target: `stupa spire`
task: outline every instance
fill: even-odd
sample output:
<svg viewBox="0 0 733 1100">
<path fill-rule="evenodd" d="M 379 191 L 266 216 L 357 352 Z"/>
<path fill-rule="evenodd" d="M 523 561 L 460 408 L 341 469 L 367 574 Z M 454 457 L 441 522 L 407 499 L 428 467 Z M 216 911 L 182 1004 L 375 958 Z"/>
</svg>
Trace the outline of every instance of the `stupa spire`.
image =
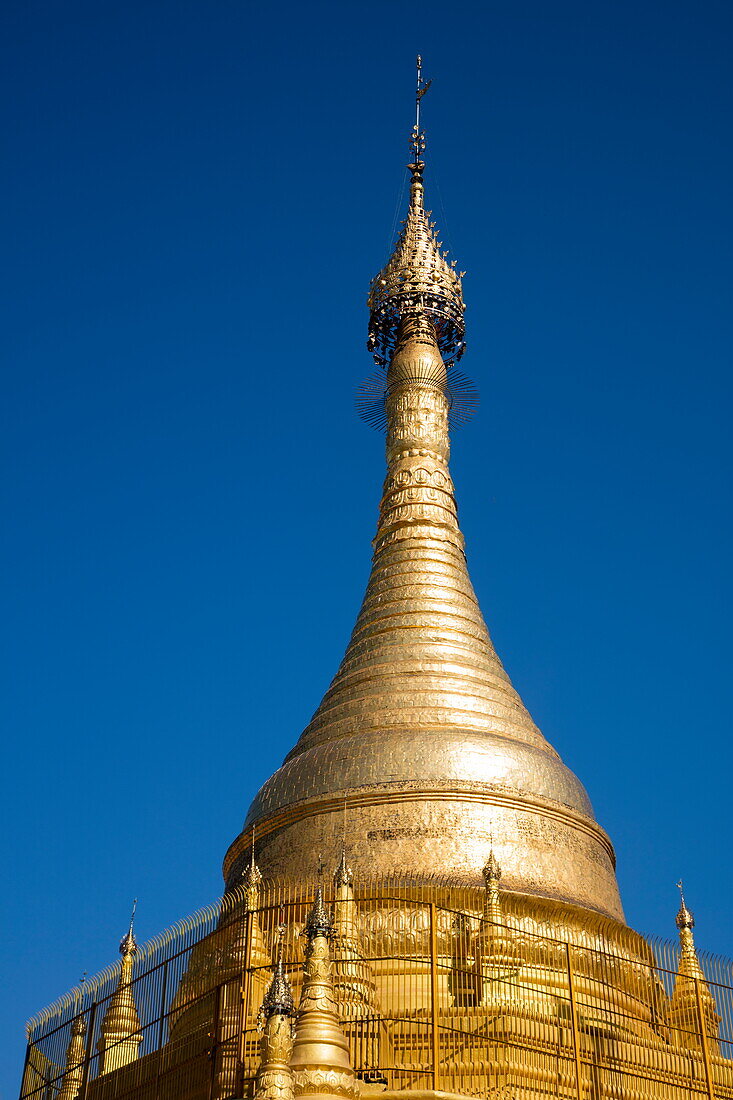
<svg viewBox="0 0 733 1100">
<path fill-rule="evenodd" d="M 277 930 L 277 945 L 273 976 L 260 1009 L 259 1020 L 262 1031 L 260 1047 L 260 1064 L 256 1077 L 254 1094 L 255 1100 L 293 1100 L 293 1077 L 289 1062 L 293 1044 L 293 1029 L 292 1022 L 295 1010 L 291 986 L 284 969 L 283 952 L 285 925 L 281 924 Z"/>
<path fill-rule="evenodd" d="M 110 1000 L 102 1021 L 98 1043 L 100 1074 L 107 1073 L 133 1061 L 137 1056 L 142 1037 L 140 1021 L 135 1003 L 133 988 L 133 962 L 138 949 L 133 929 L 138 899 L 134 899 L 129 926 L 119 945 L 121 959 L 118 985 Z"/>
<path fill-rule="evenodd" d="M 701 1049 L 704 1042 L 717 1048 L 720 1017 L 716 1010 L 715 1002 L 702 969 L 694 942 L 695 918 L 686 905 L 682 881 L 677 884 L 680 894 L 680 906 L 675 921 L 679 936 L 680 954 L 676 978 L 667 1014 L 667 1021 L 670 1026 L 672 1040 L 677 1045 L 690 1049 Z"/>
<path fill-rule="evenodd" d="M 353 872 L 348 863 L 346 852 L 346 804 L 344 803 L 342 819 L 341 836 L 341 847 L 340 858 L 334 873 L 334 886 L 337 902 L 340 897 L 350 897 L 353 901 Z"/>
<path fill-rule="evenodd" d="M 86 1039 L 87 1029 L 85 1017 L 81 1005 L 85 976 L 80 981 L 80 990 L 77 994 L 75 1009 L 77 1013 L 71 1023 L 70 1038 L 66 1053 L 65 1067 L 61 1087 L 58 1093 L 57 1100 L 75 1100 L 79 1094 L 83 1084 L 86 1053 Z"/>
<path fill-rule="evenodd" d="M 678 930 L 680 943 L 680 955 L 679 972 L 685 974 L 689 977 L 693 977 L 704 980 L 704 976 L 700 965 L 695 946 L 693 931 L 695 924 L 694 915 L 687 907 L 685 900 L 683 883 L 681 879 L 677 884 L 680 895 L 680 907 L 676 916 L 675 923 Z"/>
<path fill-rule="evenodd" d="M 296 1021 L 296 1029 L 290 1065 L 293 1072 L 294 1094 L 297 1097 L 306 1095 L 310 1098 L 353 1100 L 359 1095 L 359 1088 L 351 1062 L 348 1042 L 340 1023 L 338 1007 L 334 994 L 329 941 L 332 935 L 332 922 L 324 903 L 322 889 L 319 885 L 305 925 L 304 933 L 306 937 L 305 962 L 302 991 Z"/>
<path fill-rule="evenodd" d="M 243 835 L 230 850 L 225 867 L 227 882 L 235 881 L 244 864 L 247 831 L 257 823 L 260 861 L 266 873 L 298 880 L 312 853 L 334 844 L 344 798 L 352 810 L 347 846 L 353 868 L 387 873 L 448 874 L 477 885 L 491 830 L 503 855 L 505 888 L 561 899 L 622 919 L 611 842 L 595 821 L 585 790 L 535 725 L 495 651 L 469 576 L 449 461 L 455 366 L 466 346 L 462 276 L 447 258 L 425 204 L 421 105 L 427 88 L 418 62 L 415 118 L 410 141 L 410 195 L 407 215 L 391 256 L 369 286 L 369 346 L 378 368 L 380 415 L 386 429 L 386 470 L 368 586 L 343 661 L 315 713 L 283 765 L 263 787 L 252 804 Z M 339 538 L 336 525 L 326 535 L 330 547 Z"/>
<path fill-rule="evenodd" d="M 501 869 L 495 856 L 492 842 L 487 861 L 482 871 L 485 885 L 485 895 L 483 915 L 484 919 L 498 925 L 503 923 L 503 918 L 500 899 L 499 886 L 501 878 Z"/>
<path fill-rule="evenodd" d="M 260 968 L 269 966 L 271 959 L 262 929 L 260 918 L 261 893 L 263 877 L 255 858 L 255 848 L 256 830 L 253 826 L 250 838 L 249 859 L 241 877 L 240 886 L 243 892 L 243 912 L 250 915 L 250 960 L 253 965 Z M 243 934 L 246 926 L 236 918 L 236 910 L 232 910 L 236 926 Z M 236 944 L 241 951 L 245 951 L 245 941 Z"/>
<path fill-rule="evenodd" d="M 255 861 L 255 839 L 256 831 L 254 826 L 251 830 L 251 842 L 249 860 L 248 864 L 242 876 L 242 885 L 244 889 L 244 907 L 246 912 L 255 912 L 259 907 L 260 890 L 262 882 L 262 875 Z"/>
</svg>

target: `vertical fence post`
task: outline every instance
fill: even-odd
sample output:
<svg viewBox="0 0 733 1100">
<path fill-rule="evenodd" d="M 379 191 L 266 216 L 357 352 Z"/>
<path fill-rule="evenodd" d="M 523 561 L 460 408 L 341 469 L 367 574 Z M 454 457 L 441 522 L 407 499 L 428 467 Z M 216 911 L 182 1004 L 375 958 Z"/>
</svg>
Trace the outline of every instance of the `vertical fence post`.
<svg viewBox="0 0 733 1100">
<path fill-rule="evenodd" d="M 156 1100 L 159 1096 L 160 1090 L 160 1080 L 164 1054 L 163 1039 L 166 1014 L 166 1005 L 168 974 L 169 963 L 167 959 L 163 965 L 161 985 L 161 998 L 160 1002 L 157 1044 L 158 1053 L 157 1060 L 155 1091 Z"/>
<path fill-rule="evenodd" d="M 568 985 L 574 1058 L 575 1068 L 577 1100 L 583 1100 L 583 1094 L 582 1071 L 580 1053 L 580 1039 L 578 1025 L 577 1008 L 570 944 L 567 940 L 565 944 L 566 953 Z"/>
<path fill-rule="evenodd" d="M 165 1011 L 166 1005 L 169 963 L 167 959 L 163 965 L 163 970 L 161 984 L 161 996 L 158 1035 L 157 1042 L 158 1048 L 162 1048 L 166 1013 Z"/>
<path fill-rule="evenodd" d="M 704 1065 L 707 1092 L 709 1100 L 715 1100 L 715 1096 L 713 1088 L 712 1068 L 710 1058 L 710 1052 L 705 1018 L 700 987 L 699 978 L 693 978 L 694 984 L 698 1019 L 701 1041 L 701 1047 Z"/>
<path fill-rule="evenodd" d="M 97 1002 L 93 1001 L 90 1009 L 85 1057 L 85 1063 L 82 1084 L 78 1096 L 78 1100 L 86 1100 L 90 1073 L 91 1057 L 92 1046 L 97 1008 Z"/>
<path fill-rule="evenodd" d="M 215 988 L 214 995 L 213 1018 L 211 1036 L 211 1046 L 209 1056 L 211 1060 L 211 1071 L 209 1093 L 209 1100 L 215 1100 L 217 1091 L 216 1087 L 217 1079 L 217 1065 L 219 1038 L 220 1014 L 220 1007 L 222 986 L 219 983 Z"/>
<path fill-rule="evenodd" d="M 440 1084 L 439 1069 L 440 1043 L 438 1008 L 437 942 L 437 911 L 435 902 L 430 902 L 430 948 L 431 994 L 432 1070 L 433 1089 L 437 1090 Z"/>
<path fill-rule="evenodd" d="M 249 1007 L 250 979 L 253 922 L 255 918 L 255 914 L 249 911 L 245 915 L 245 945 L 244 958 L 240 986 L 239 1034 L 237 1038 L 239 1091 L 240 1095 L 244 1095 L 245 1041 L 246 1026 Z"/>
</svg>

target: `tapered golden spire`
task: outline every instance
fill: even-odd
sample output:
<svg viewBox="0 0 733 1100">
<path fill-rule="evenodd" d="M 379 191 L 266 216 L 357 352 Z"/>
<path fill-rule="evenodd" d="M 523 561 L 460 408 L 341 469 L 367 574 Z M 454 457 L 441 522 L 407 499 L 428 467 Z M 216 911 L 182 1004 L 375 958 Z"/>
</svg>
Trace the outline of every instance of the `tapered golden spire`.
<svg viewBox="0 0 733 1100">
<path fill-rule="evenodd" d="M 348 1043 L 340 1023 L 337 1003 L 334 996 L 329 941 L 332 935 L 332 921 L 324 905 L 322 888 L 318 886 L 315 899 L 305 924 L 306 948 L 303 986 L 296 1021 L 296 1031 L 290 1063 L 293 1073 L 294 1095 L 312 1098 L 356 1098 L 359 1094 L 359 1088 L 351 1062 Z"/>
<path fill-rule="evenodd" d="M 295 1012 L 291 986 L 283 966 L 283 945 L 285 926 L 281 924 L 277 932 L 278 941 L 273 976 L 260 1010 L 260 1023 L 262 1030 L 260 1049 L 260 1065 L 256 1075 L 254 1095 L 255 1100 L 293 1100 L 293 1075 L 289 1064 L 293 1043 L 293 1029 L 292 1022 Z"/>
<path fill-rule="evenodd" d="M 424 206 L 424 137 L 418 115 L 412 138 L 411 185 L 407 218 L 393 254 L 370 288 L 370 348 L 384 372 L 381 398 L 387 432 L 387 466 L 367 590 L 343 660 L 320 705 L 281 768 L 264 785 L 251 806 L 245 829 L 257 824 L 262 872 L 297 880 L 317 851 L 331 849 L 338 835 L 343 800 L 349 805 L 348 853 L 355 869 L 420 877 L 442 873 L 476 885 L 492 832 L 502 855 L 506 889 L 560 899 L 622 919 L 612 843 L 596 822 L 585 790 L 535 725 L 497 656 L 470 581 L 450 467 L 451 372 L 465 345 L 461 279 L 446 259 Z M 227 882 L 235 881 L 246 859 L 246 834 L 231 847 L 225 866 Z M 338 528 L 336 519 L 323 536 L 323 553 L 338 554 Z M 427 89 L 418 66 L 417 104 Z"/>
<path fill-rule="evenodd" d="M 70 1041 L 67 1048 L 64 1073 L 61 1086 L 57 1096 L 57 1100 L 76 1100 L 83 1085 L 84 1073 L 84 1064 L 86 1056 L 86 1035 L 87 1031 L 85 1018 L 83 1013 L 79 1011 L 72 1021 Z"/>
<path fill-rule="evenodd" d="M 676 916 L 675 923 L 679 933 L 680 951 L 679 973 L 683 974 L 688 977 L 704 980 L 704 975 L 701 969 L 695 946 L 693 931 L 695 924 L 694 916 L 686 905 L 682 881 L 677 884 L 680 894 L 680 907 Z"/>
<path fill-rule="evenodd" d="M 505 1002 L 513 998 L 514 993 L 513 984 L 521 964 L 511 931 L 507 927 L 502 908 L 500 893 L 501 870 L 492 846 L 483 873 L 485 891 L 482 923 L 474 943 L 474 953 L 478 1000 L 482 1004 Z"/>
<path fill-rule="evenodd" d="M 342 845 L 341 856 L 334 874 L 334 889 L 335 893 L 334 936 L 338 942 L 345 944 L 355 944 L 358 940 L 358 934 L 353 886 L 353 872 L 348 864 L 345 845 Z"/>
<path fill-rule="evenodd" d="M 255 828 L 251 829 L 251 839 L 250 860 L 242 876 L 242 884 L 244 888 L 244 903 L 246 912 L 253 912 L 258 909 L 262 875 L 255 861 Z"/>
<path fill-rule="evenodd" d="M 682 882 L 677 883 L 680 894 L 680 907 L 675 920 L 679 935 L 680 954 L 676 979 L 667 1014 L 672 1042 L 687 1049 L 700 1049 L 704 1040 L 718 1051 L 718 1030 L 720 1018 L 697 954 L 693 932 L 695 925 L 694 915 L 686 906 Z"/>
<path fill-rule="evenodd" d="M 262 930 L 259 915 L 260 899 L 263 877 L 255 860 L 255 828 L 251 832 L 251 844 L 248 864 L 242 874 L 241 883 L 244 894 L 243 904 L 244 912 L 252 915 L 251 924 L 251 936 L 250 961 L 251 965 L 259 969 L 270 965 L 270 956 Z M 238 921 L 239 926 L 244 930 L 244 926 Z M 232 914 L 236 919 L 236 911 Z"/>
<path fill-rule="evenodd" d="M 482 871 L 485 885 L 485 897 L 483 915 L 485 920 L 489 920 L 498 925 L 503 922 L 499 892 L 499 885 L 501 878 L 501 869 L 495 856 L 492 846 L 486 863 Z"/>
<path fill-rule="evenodd" d="M 134 958 L 137 952 L 137 945 L 134 934 L 134 922 L 137 902 L 135 898 L 128 930 L 121 940 L 119 948 L 121 956 L 120 975 L 117 987 L 104 1014 L 97 1046 L 99 1053 L 99 1073 L 103 1074 L 119 1068 L 136 1059 L 142 1038 L 140 1021 L 135 1003 L 132 980 Z"/>
<path fill-rule="evenodd" d="M 334 996 L 337 1003 L 342 1027 L 352 1050 L 359 1049 L 362 1068 L 359 1075 L 361 1079 L 374 1082 L 383 1080 L 381 1074 L 375 1073 L 375 1067 L 383 1064 L 381 1053 L 386 1030 L 380 1016 L 376 984 L 370 962 L 366 959 L 359 930 L 358 909 L 354 891 L 354 875 L 347 861 L 345 845 L 342 841 L 341 856 L 334 875 L 334 909 L 332 943 Z"/>
</svg>

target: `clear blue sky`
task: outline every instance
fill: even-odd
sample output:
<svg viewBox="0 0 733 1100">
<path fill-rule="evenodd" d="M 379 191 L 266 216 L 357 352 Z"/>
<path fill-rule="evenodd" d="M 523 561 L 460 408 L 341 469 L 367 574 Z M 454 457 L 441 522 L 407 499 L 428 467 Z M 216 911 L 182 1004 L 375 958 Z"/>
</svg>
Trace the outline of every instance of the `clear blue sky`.
<svg viewBox="0 0 733 1100">
<path fill-rule="evenodd" d="M 220 893 L 220 862 L 259 784 L 276 768 L 315 708 L 342 654 L 365 584 L 383 467 L 382 440 L 354 416 L 353 393 L 371 367 L 365 347 L 367 281 L 385 259 L 404 173 L 416 50 L 434 83 L 426 102 L 429 202 L 465 277 L 469 348 L 462 365 L 482 392 L 479 416 L 455 438 L 453 466 L 473 579 L 500 654 L 539 725 L 584 782 L 616 846 L 627 918 L 640 930 L 673 935 L 677 877 L 685 876 L 702 946 L 733 955 L 731 853 L 731 461 L 733 9 L 729 2 L 374 3 L 117 3 L 8 3 L 0 35 L 1 126 L 5 149 L 2 195 L 2 602 L 3 845 L 2 1084 L 12 1098 L 18 1083 L 25 1016 L 112 958 L 135 894 L 143 939 Z"/>
</svg>

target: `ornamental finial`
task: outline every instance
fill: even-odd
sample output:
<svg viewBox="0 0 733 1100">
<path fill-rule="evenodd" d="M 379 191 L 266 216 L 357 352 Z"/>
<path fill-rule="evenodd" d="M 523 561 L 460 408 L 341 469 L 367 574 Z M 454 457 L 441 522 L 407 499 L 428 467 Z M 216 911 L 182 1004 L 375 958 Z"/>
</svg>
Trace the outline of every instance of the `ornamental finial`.
<svg viewBox="0 0 733 1100">
<path fill-rule="evenodd" d="M 446 366 L 451 365 L 462 355 L 464 348 L 464 329 L 461 275 L 454 270 L 455 260 L 449 263 L 424 204 L 423 180 L 425 136 L 421 126 L 421 102 L 431 83 L 422 78 L 422 58 L 417 55 L 416 118 L 410 140 L 411 162 L 408 166 L 412 175 L 408 213 L 393 253 L 387 264 L 372 281 L 368 298 L 370 313 L 368 348 L 379 366 L 388 368 L 396 349 L 400 322 L 421 315 L 431 322 L 439 351 Z"/>
<path fill-rule="evenodd" d="M 487 861 L 483 869 L 483 876 L 487 890 L 493 886 L 497 886 L 501 878 L 501 869 L 495 856 L 492 843 Z"/>
<path fill-rule="evenodd" d="M 255 829 L 253 825 L 251 839 L 250 861 L 242 875 L 242 884 L 244 888 L 244 904 L 246 912 L 252 912 L 259 908 L 259 891 L 262 881 L 262 875 L 255 861 Z"/>
<path fill-rule="evenodd" d="M 137 944 L 133 932 L 137 898 L 133 903 L 129 929 L 120 943 L 121 962 L 117 987 L 109 1000 L 101 1023 L 97 1048 L 99 1054 L 98 1075 L 104 1075 L 136 1059 L 143 1036 L 135 1001 L 133 982 L 134 957 L 137 952 Z"/>
<path fill-rule="evenodd" d="M 74 1001 L 75 1017 L 72 1022 L 71 1031 L 71 1035 L 86 1035 L 86 1024 L 83 1009 L 84 989 L 88 972 L 84 971 L 79 981 Z"/>
<path fill-rule="evenodd" d="M 353 884 L 353 870 L 349 867 L 346 855 L 346 798 L 344 798 L 342 813 L 341 844 L 341 857 L 334 874 L 334 886 L 337 890 L 341 887 L 351 887 Z"/>
<path fill-rule="evenodd" d="M 694 916 L 690 910 L 686 906 L 683 888 L 683 883 L 681 879 L 677 884 L 680 893 L 681 905 L 676 917 L 676 925 L 679 930 L 687 929 L 692 930 L 695 924 Z"/>
<path fill-rule="evenodd" d="M 56 1094 L 56 1100 L 76 1100 L 80 1093 L 84 1080 L 84 1065 L 86 1058 L 86 1024 L 84 1016 L 80 1010 L 77 996 L 77 1003 L 75 1007 L 79 1010 L 71 1025 L 70 1039 L 67 1049 L 64 1070 L 61 1087 Z M 86 977 L 85 973 L 80 982 L 82 989 Z M 79 992 L 83 995 L 81 987 Z"/>
<path fill-rule="evenodd" d="M 273 976 L 261 1006 L 259 1013 L 260 1026 L 274 1015 L 293 1017 L 295 1013 L 295 1007 L 290 982 L 284 970 L 283 956 L 286 927 L 282 922 L 278 927 L 276 933 L 277 937 L 276 960 L 273 970 Z"/>
<path fill-rule="evenodd" d="M 323 888 L 319 885 L 317 889 L 313 905 L 308 914 L 304 931 L 310 941 L 318 937 L 330 937 L 332 933 L 332 921 L 326 909 L 323 898 Z"/>
<path fill-rule="evenodd" d="M 125 957 L 134 955 L 137 951 L 137 943 L 134 934 L 134 923 L 138 898 L 135 898 L 133 901 L 129 926 L 128 930 L 120 942 L 119 949 L 121 955 Z"/>
<path fill-rule="evenodd" d="M 412 170 L 413 179 L 420 177 L 425 167 L 422 158 L 425 148 L 425 134 L 421 127 L 421 101 L 431 85 L 432 80 L 424 82 L 422 78 L 422 56 L 418 54 L 416 58 L 416 118 L 410 140 L 410 151 L 412 158 L 412 163 L 407 166 Z"/>
<path fill-rule="evenodd" d="M 503 923 L 499 886 L 501 878 L 501 869 L 493 850 L 493 837 L 488 858 L 482 872 L 485 885 L 484 917 L 497 924 Z"/>
<path fill-rule="evenodd" d="M 351 887 L 353 884 L 353 871 L 349 866 L 347 861 L 345 845 L 342 844 L 341 857 L 338 865 L 334 874 L 334 885 L 337 889 L 340 887 Z"/>
</svg>

